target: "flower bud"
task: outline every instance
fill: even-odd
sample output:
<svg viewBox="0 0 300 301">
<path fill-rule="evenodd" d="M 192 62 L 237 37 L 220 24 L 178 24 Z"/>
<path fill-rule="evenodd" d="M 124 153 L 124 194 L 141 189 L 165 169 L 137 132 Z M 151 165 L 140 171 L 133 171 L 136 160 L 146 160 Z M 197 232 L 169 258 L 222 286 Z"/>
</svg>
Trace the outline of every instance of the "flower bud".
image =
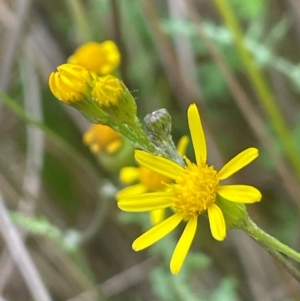
<svg viewBox="0 0 300 301">
<path fill-rule="evenodd" d="M 70 105 L 81 100 L 90 93 L 91 88 L 93 84 L 93 78 L 91 74 L 83 67 L 71 64 L 64 64 L 57 67 L 57 72 L 51 72 L 49 79 L 49 86 L 51 91 L 54 95 L 58 99 L 63 102 Z"/>
<path fill-rule="evenodd" d="M 115 120 L 119 123 L 133 124 L 136 122 L 136 118 L 137 110 L 135 101 L 133 97 L 127 88 L 122 81 L 115 77 L 111 75 L 105 75 L 107 76 L 97 78 L 94 84 L 92 92 L 92 97 L 106 113 L 110 115 L 111 118 Z"/>
<path fill-rule="evenodd" d="M 171 131 L 171 117 L 167 111 L 167 110 L 163 108 L 153 112 L 147 115 L 144 119 L 145 123 L 150 135 L 158 136 L 162 139 L 169 136 Z"/>
<path fill-rule="evenodd" d="M 96 123 L 107 124 L 108 116 L 95 101 L 93 101 L 91 92 L 95 82 L 95 80 L 91 73 L 88 72 L 85 68 L 78 65 L 70 64 L 63 64 L 58 67 L 56 72 L 52 72 L 49 77 L 49 85 L 50 89 L 54 96 L 64 103 L 73 107 L 80 111 L 89 121 Z"/>
</svg>

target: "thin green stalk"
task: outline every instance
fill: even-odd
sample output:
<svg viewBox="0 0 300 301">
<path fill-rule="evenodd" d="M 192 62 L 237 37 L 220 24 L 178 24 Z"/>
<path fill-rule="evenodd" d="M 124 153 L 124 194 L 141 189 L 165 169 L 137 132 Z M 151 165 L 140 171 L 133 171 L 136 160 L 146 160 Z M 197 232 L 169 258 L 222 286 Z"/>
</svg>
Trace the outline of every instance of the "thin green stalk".
<svg viewBox="0 0 300 301">
<path fill-rule="evenodd" d="M 238 22 L 228 0 L 214 0 L 216 5 L 226 24 L 233 36 L 239 56 L 244 64 L 246 72 L 257 96 L 268 115 L 280 142 L 284 150 L 286 155 L 294 169 L 300 181 L 300 163 L 294 141 L 292 139 L 290 132 L 277 104 L 275 98 L 266 81 L 263 75 L 255 64 L 251 55 L 244 46 L 243 34 Z"/>
<path fill-rule="evenodd" d="M 128 124 L 123 124 L 115 121 L 115 125 L 110 123 L 110 126 L 116 131 L 120 133 L 125 137 L 130 140 L 137 149 L 140 149 L 150 153 L 168 158 L 178 163 L 179 164 L 184 165 L 184 163 L 177 151 L 173 141 L 171 135 L 165 138 L 161 138 L 158 143 L 154 143 L 147 135 L 140 126 L 140 122 L 137 118 L 136 121 L 131 128 Z"/>
<path fill-rule="evenodd" d="M 275 238 L 266 233 L 261 229 L 249 218 L 248 218 L 246 226 L 242 229 L 245 231 L 252 237 L 260 244 L 266 246 L 268 250 L 271 250 L 272 252 L 277 251 L 286 255 L 292 259 L 300 263 L 300 253 L 296 251 L 284 244 L 279 241 Z"/>
<path fill-rule="evenodd" d="M 135 147 L 152 153 L 156 153 L 157 151 L 155 147 L 151 142 L 141 127 L 137 126 L 139 123 L 137 120 L 135 124 L 132 128 L 125 124 L 119 123 L 115 125 L 110 125 L 114 130 L 120 133 L 134 144 Z"/>
<path fill-rule="evenodd" d="M 295 268 L 291 263 L 291 262 L 286 259 L 282 254 L 275 250 L 271 249 L 267 249 L 268 253 L 271 255 L 280 262 L 285 269 L 299 282 L 300 282 L 300 271 Z M 264 245 L 260 243 L 261 246 L 264 247 Z"/>
</svg>

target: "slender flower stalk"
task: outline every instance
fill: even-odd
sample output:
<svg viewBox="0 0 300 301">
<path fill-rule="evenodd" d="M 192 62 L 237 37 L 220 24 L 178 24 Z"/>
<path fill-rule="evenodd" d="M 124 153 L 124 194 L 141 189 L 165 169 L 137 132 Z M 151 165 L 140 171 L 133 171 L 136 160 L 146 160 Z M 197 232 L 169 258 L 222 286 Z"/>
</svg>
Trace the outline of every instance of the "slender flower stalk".
<svg viewBox="0 0 300 301">
<path fill-rule="evenodd" d="M 226 221 L 222 211 L 218 204 L 218 197 L 220 196 L 228 203 L 253 203 L 261 200 L 261 193 L 256 188 L 246 185 L 221 185 L 220 181 L 224 180 L 253 161 L 258 155 L 258 150 L 255 148 L 248 148 L 239 154 L 222 167 L 220 171 L 216 171 L 213 166 L 207 165 L 207 151 L 205 137 L 197 107 L 194 103 L 188 110 L 188 121 L 196 159 L 196 164 L 185 157 L 186 166 L 182 166 L 168 159 L 138 150 L 135 151 L 135 158 L 139 164 L 172 180 L 171 184 L 166 184 L 166 189 L 162 191 L 124 197 L 119 200 L 118 204 L 119 208 L 125 211 L 136 212 L 150 211 L 158 209 L 171 208 L 173 213 L 170 217 L 155 226 L 142 235 L 133 242 L 133 249 L 137 251 L 141 250 L 153 244 L 175 229 L 181 222 L 185 222 L 186 226 L 174 250 L 170 264 L 170 269 L 173 274 L 178 274 L 190 247 L 196 232 L 198 221 L 198 217 L 207 212 L 212 235 L 215 239 L 221 241 L 225 239 L 226 235 Z M 244 220 L 246 216 L 243 210 L 240 219 Z"/>
<path fill-rule="evenodd" d="M 300 253 L 292 249 L 279 241 L 275 238 L 269 235 L 262 230 L 249 218 L 248 217 L 247 222 L 243 228 L 242 229 L 261 244 L 265 246 L 269 249 L 275 250 L 283 254 L 300 263 Z"/>
<path fill-rule="evenodd" d="M 239 228 L 243 230 L 251 236 L 260 245 L 282 264 L 286 269 L 294 278 L 300 282 L 300 273 L 299 268 L 295 267 L 292 263 L 290 259 L 292 259 L 300 264 L 300 253 L 296 251 L 288 246 L 282 243 L 275 238 L 266 233 L 261 229 L 248 217 L 245 221 Z"/>
</svg>

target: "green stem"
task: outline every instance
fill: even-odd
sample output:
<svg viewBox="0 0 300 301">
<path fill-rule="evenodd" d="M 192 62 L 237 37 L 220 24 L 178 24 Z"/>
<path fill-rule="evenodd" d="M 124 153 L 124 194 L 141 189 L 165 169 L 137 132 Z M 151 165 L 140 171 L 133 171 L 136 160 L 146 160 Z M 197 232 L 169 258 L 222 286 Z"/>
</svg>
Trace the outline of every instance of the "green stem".
<svg viewBox="0 0 300 301">
<path fill-rule="evenodd" d="M 175 146 L 171 136 L 167 137 L 165 140 L 161 140 L 160 143 L 152 143 L 155 141 L 151 141 L 145 133 L 140 126 L 138 128 L 135 124 L 134 130 L 129 127 L 128 125 L 124 124 L 119 124 L 116 126 L 111 126 L 112 128 L 120 133 L 127 138 L 133 143 L 136 148 L 144 150 L 155 155 L 163 156 L 164 157 L 176 162 L 184 167 L 184 162 L 182 158 L 178 153 Z"/>
<path fill-rule="evenodd" d="M 184 167 L 185 166 L 186 166 L 185 162 L 182 155 L 179 154 L 177 149 L 175 145 L 171 135 L 169 135 L 166 139 L 166 143 L 169 147 L 169 156 L 172 161 L 176 162 L 180 165 Z"/>
<path fill-rule="evenodd" d="M 245 231 L 260 244 L 266 247 L 268 251 L 273 252 L 278 252 L 282 253 L 286 255 L 292 259 L 300 263 L 300 253 L 297 252 L 291 248 L 284 244 L 279 241 L 273 237 L 266 233 L 261 229 L 249 218 L 248 218 L 247 222 L 243 229 Z"/>
<path fill-rule="evenodd" d="M 128 139 L 133 143 L 135 147 L 146 151 L 152 153 L 157 154 L 158 151 L 154 144 L 151 142 L 145 133 L 142 129 L 138 124 L 140 123 L 136 122 L 133 127 L 131 127 L 127 124 L 120 124 L 119 122 L 114 125 L 110 124 L 110 125 L 113 129 L 121 134 Z"/>
<path fill-rule="evenodd" d="M 291 262 L 286 259 L 282 254 L 277 251 L 273 249 L 269 249 L 269 247 L 267 250 L 269 253 L 271 255 L 280 262 L 285 269 L 299 282 L 300 282 L 300 271 L 295 268 L 291 263 Z M 264 245 L 260 243 L 261 246 L 264 247 Z"/>
<path fill-rule="evenodd" d="M 266 111 L 279 139 L 282 146 L 297 175 L 298 179 L 300 179 L 300 163 L 294 141 L 292 139 L 290 132 L 286 123 L 276 102 L 275 98 L 266 81 L 261 71 L 257 67 L 251 55 L 244 46 L 244 40 L 242 31 L 234 13 L 228 1 L 229 0 L 215 0 L 216 7 L 217 7 L 227 26 L 233 35 L 237 50 L 241 59 L 245 66 L 245 70 L 257 96 Z"/>
</svg>

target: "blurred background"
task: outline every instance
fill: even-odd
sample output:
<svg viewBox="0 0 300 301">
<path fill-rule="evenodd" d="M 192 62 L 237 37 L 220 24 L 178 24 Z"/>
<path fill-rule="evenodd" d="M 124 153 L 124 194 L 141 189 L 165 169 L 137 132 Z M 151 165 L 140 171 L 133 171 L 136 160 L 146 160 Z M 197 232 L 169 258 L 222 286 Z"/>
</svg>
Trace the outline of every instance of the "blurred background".
<svg viewBox="0 0 300 301">
<path fill-rule="evenodd" d="M 120 49 L 121 63 L 114 75 L 120 77 L 135 97 L 141 122 L 147 113 L 165 107 L 172 116 L 173 125 L 172 134 L 175 142 L 188 133 L 186 110 L 189 104 L 195 102 L 199 108 L 208 140 L 209 162 L 217 168 L 247 147 L 257 147 L 260 151 L 259 159 L 233 177 L 234 181 L 256 186 L 263 194 L 262 202 L 247 207 L 251 218 L 264 230 L 295 249 L 300 251 L 300 117 L 300 2 L 296 0 L 213 0 L 122 0 L 65 0 L 61 1 L 23 0 L 0 0 L 0 286 L 0 301 L 94 300 L 225 301 L 246 300 L 283 301 L 300 300 L 300 285 L 264 250 L 245 234 L 237 230 L 229 231 L 227 239 L 222 243 L 212 239 L 206 218 L 202 218 L 191 250 L 179 276 L 172 276 L 169 270 L 169 261 L 181 228 L 145 251 L 136 253 L 131 248 L 132 241 L 151 226 L 148 215 L 120 212 L 116 205 L 115 193 L 124 186 L 118 181 L 118 171 L 121 166 L 133 164 L 133 160 L 111 153 L 103 160 L 117 165 L 107 166 L 81 140 L 90 123 L 76 111 L 59 102 L 51 93 L 48 86 L 48 76 L 84 42 L 113 40 Z M 193 150 L 190 144 L 187 151 L 189 157 L 193 158 Z"/>
</svg>

